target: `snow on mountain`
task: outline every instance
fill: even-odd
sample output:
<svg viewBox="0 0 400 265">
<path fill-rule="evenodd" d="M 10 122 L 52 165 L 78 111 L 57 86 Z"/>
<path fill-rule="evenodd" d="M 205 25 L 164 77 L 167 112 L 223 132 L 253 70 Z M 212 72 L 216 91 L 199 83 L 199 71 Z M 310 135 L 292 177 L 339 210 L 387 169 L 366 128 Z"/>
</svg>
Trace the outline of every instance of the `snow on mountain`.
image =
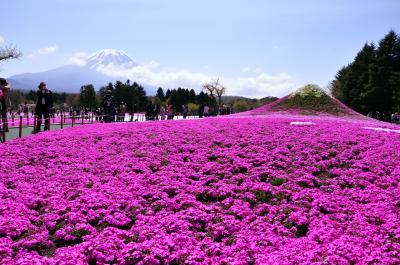
<svg viewBox="0 0 400 265">
<path fill-rule="evenodd" d="M 89 55 L 86 59 L 86 62 L 85 67 L 98 70 L 100 68 L 98 67 L 103 67 L 111 65 L 111 64 L 115 66 L 127 68 L 131 68 L 137 66 L 138 66 L 132 59 L 128 54 L 121 50 L 109 49 L 104 49 Z"/>
<path fill-rule="evenodd" d="M 115 67 L 128 69 L 133 67 L 138 66 L 128 54 L 122 50 L 108 49 L 104 49 L 91 54 L 83 59 L 86 61 L 81 65 L 68 65 L 49 70 L 44 72 L 36 73 L 27 73 L 15 75 L 8 78 L 9 81 L 14 89 L 31 90 L 36 90 L 39 83 L 43 81 L 47 83 L 49 88 L 54 91 L 63 92 L 77 93 L 82 85 L 92 84 L 97 88 L 107 84 L 109 82 L 114 82 L 118 80 L 125 81 L 124 79 L 110 76 L 102 69 L 109 67 Z M 155 94 L 155 87 L 146 84 L 142 84 L 150 95 Z"/>
</svg>

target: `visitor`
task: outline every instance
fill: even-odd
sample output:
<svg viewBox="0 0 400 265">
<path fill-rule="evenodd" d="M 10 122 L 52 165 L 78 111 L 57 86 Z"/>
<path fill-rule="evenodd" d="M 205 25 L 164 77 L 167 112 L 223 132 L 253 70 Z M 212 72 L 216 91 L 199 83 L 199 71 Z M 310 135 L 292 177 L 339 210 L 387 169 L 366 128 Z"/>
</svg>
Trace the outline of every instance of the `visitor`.
<svg viewBox="0 0 400 265">
<path fill-rule="evenodd" d="M 173 107 L 171 104 L 167 106 L 167 119 L 169 120 L 173 120 L 174 118 L 174 112 Z"/>
<path fill-rule="evenodd" d="M 103 99 L 102 105 L 103 109 L 103 119 L 105 123 L 109 123 L 113 121 L 115 121 L 115 115 L 116 111 L 115 106 L 115 102 L 113 97 L 111 93 L 111 90 L 107 90 Z"/>
<path fill-rule="evenodd" d="M 125 120 L 126 106 L 124 102 L 121 102 L 120 106 L 119 104 L 118 113 L 118 120 L 119 122 L 123 122 Z"/>
<path fill-rule="evenodd" d="M 161 120 L 165 120 L 166 116 L 166 111 L 165 106 L 161 106 L 160 109 L 160 118 Z"/>
<path fill-rule="evenodd" d="M 1 113 L 1 120 L 2 118 L 3 127 L 2 129 L 6 132 L 10 131 L 9 130 L 8 128 L 7 111 L 11 104 L 10 99 L 10 87 L 6 79 L 2 78 L 0 78 L 0 89 L 2 92 L 3 101 Z"/>
<path fill-rule="evenodd" d="M 20 116 L 22 112 L 22 106 L 23 105 L 19 104 L 17 110 L 17 115 Z"/>
<path fill-rule="evenodd" d="M 29 117 L 29 107 L 27 102 L 25 100 L 24 107 L 22 109 L 23 113 L 24 111 L 24 116 L 27 117 Z"/>
<path fill-rule="evenodd" d="M 151 120 L 153 121 L 158 120 L 159 110 L 159 105 L 154 103 L 150 101 L 147 106 L 146 111 L 146 120 Z"/>
<path fill-rule="evenodd" d="M 209 115 L 209 107 L 210 106 L 206 105 L 204 107 L 204 112 L 203 113 L 204 117 L 208 117 Z"/>
<path fill-rule="evenodd" d="M 1 88 L 0 91 L 0 113 L 3 113 L 3 108 L 5 105 L 5 99 L 3 94 L 3 90 Z M 3 132 L 3 119 L 0 119 L 0 132 Z M 2 137 L 0 134 L 0 140 L 2 139 L 1 136 Z"/>
<path fill-rule="evenodd" d="M 52 93 L 49 89 L 48 91 L 46 84 L 43 82 L 41 82 L 38 87 L 37 96 L 37 102 L 35 110 L 37 118 L 37 124 L 36 128 L 33 132 L 37 133 L 41 131 L 42 118 L 44 118 L 45 123 L 44 130 L 45 131 L 49 130 L 50 128 L 50 120 L 49 115 L 51 112 L 53 105 Z"/>
<path fill-rule="evenodd" d="M 130 122 L 133 122 L 136 109 L 136 104 L 133 104 L 132 108 L 129 113 L 130 117 Z M 138 119 L 134 120 L 137 121 L 137 120 Z"/>
<path fill-rule="evenodd" d="M 187 117 L 188 112 L 188 108 L 186 104 L 185 104 L 183 105 L 182 106 L 182 111 L 183 119 L 186 119 Z"/>
<path fill-rule="evenodd" d="M 400 113 L 398 112 L 396 112 L 395 115 L 395 121 L 394 122 L 396 123 L 400 123 Z"/>
<path fill-rule="evenodd" d="M 220 105 L 218 109 L 218 115 L 225 115 L 225 105 Z"/>
<path fill-rule="evenodd" d="M 146 120 L 153 120 L 153 107 L 154 109 L 152 102 L 150 101 L 148 101 L 146 108 L 145 116 Z"/>
<path fill-rule="evenodd" d="M 158 115 L 159 117 L 160 109 L 160 105 L 158 104 L 154 104 L 153 106 L 153 110 L 154 120 L 158 120 L 159 119 Z"/>
<path fill-rule="evenodd" d="M 99 106 L 97 109 L 96 107 L 95 114 L 96 118 L 94 119 L 97 121 L 101 121 L 102 119 L 101 120 L 102 110 Z"/>
</svg>

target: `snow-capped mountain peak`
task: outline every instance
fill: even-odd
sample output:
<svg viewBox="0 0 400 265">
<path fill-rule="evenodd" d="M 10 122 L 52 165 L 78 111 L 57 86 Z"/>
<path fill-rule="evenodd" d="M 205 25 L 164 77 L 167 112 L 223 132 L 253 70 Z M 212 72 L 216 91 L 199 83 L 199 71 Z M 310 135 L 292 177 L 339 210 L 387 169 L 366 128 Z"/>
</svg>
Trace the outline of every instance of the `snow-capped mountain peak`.
<svg viewBox="0 0 400 265">
<path fill-rule="evenodd" d="M 85 66 L 91 69 L 97 69 L 108 66 L 112 64 L 112 65 L 125 68 L 129 68 L 137 66 L 137 65 L 129 55 L 125 52 L 121 50 L 111 49 L 105 49 L 98 51 L 91 54 L 86 58 Z"/>
<path fill-rule="evenodd" d="M 110 49 L 104 49 L 91 54 L 87 57 L 85 53 L 76 53 L 72 61 L 70 59 L 68 64 L 57 68 L 42 72 L 36 73 L 25 73 L 12 76 L 7 78 L 11 85 L 15 89 L 29 90 L 36 89 L 40 82 L 45 81 L 49 88 L 54 91 L 61 92 L 79 93 L 79 90 L 82 85 L 91 84 L 97 88 L 106 85 L 110 82 L 114 82 L 118 80 L 124 81 L 130 78 L 123 74 L 132 68 L 138 66 L 126 52 L 120 50 Z M 144 84 L 149 94 L 155 94 L 155 86 Z M 124 73 L 118 75 L 120 72 Z"/>
</svg>

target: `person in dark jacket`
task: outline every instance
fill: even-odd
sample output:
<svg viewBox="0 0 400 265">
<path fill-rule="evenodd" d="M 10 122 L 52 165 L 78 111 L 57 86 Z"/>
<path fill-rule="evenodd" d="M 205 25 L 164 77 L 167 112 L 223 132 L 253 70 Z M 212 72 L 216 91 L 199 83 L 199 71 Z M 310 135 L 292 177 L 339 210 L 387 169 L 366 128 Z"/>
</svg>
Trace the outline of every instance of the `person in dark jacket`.
<svg viewBox="0 0 400 265">
<path fill-rule="evenodd" d="M 152 102 L 150 101 L 148 101 L 146 108 L 146 112 L 145 114 L 146 120 L 154 120 L 154 106 Z"/>
<path fill-rule="evenodd" d="M 112 95 L 110 90 L 107 90 L 102 102 L 103 112 L 104 117 L 103 118 L 104 122 L 109 123 L 115 121 L 115 116 L 116 112 L 115 101 Z"/>
<path fill-rule="evenodd" d="M 185 103 L 183 106 L 182 104 L 182 111 L 183 119 L 186 119 L 188 114 L 188 107 Z"/>
<path fill-rule="evenodd" d="M 2 100 L 1 106 L 2 104 L 0 114 L 2 121 L 4 131 L 8 132 L 8 126 L 7 115 L 7 111 L 10 106 L 10 88 L 8 83 L 6 79 L 2 78 L 0 78 L 0 89 L 2 92 L 2 97 L 1 102 Z"/>
<path fill-rule="evenodd" d="M 5 107 L 5 98 L 3 92 L 2 88 L 1 90 L 0 88 L 0 114 L 4 113 L 3 112 L 3 108 Z M 4 120 L 0 119 L 0 132 L 4 131 L 3 130 L 4 124 L 3 125 L 3 121 Z M 0 140 L 2 140 L 1 135 L 0 136 Z"/>
<path fill-rule="evenodd" d="M 37 124 L 35 132 L 40 132 L 41 128 L 42 120 L 43 117 L 45 121 L 44 131 L 45 129 L 45 131 L 50 129 L 50 120 L 49 116 L 53 107 L 52 91 L 48 90 L 46 84 L 43 82 L 41 82 L 38 87 L 37 96 L 37 102 L 35 110 L 35 112 L 37 116 Z"/>
</svg>

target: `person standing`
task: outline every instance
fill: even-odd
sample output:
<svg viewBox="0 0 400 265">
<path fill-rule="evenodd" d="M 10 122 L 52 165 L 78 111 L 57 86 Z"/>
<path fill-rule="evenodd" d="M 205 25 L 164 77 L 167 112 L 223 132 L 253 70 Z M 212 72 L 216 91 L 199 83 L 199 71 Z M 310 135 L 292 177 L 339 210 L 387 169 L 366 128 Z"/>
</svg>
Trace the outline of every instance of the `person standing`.
<svg viewBox="0 0 400 265">
<path fill-rule="evenodd" d="M 160 118 L 161 120 L 165 120 L 166 116 L 166 110 L 164 106 L 161 106 L 160 109 Z"/>
<path fill-rule="evenodd" d="M 0 78 L 0 89 L 2 92 L 2 98 L 3 104 L 2 102 L 1 117 L 3 125 L 3 129 L 6 133 L 7 132 L 10 130 L 8 128 L 7 111 L 9 108 L 11 104 L 10 103 L 10 90 L 11 90 L 8 83 L 6 79 L 2 78 Z"/>
<path fill-rule="evenodd" d="M 171 104 L 167 106 L 167 120 L 173 120 L 174 118 L 174 112 L 173 107 Z"/>
<path fill-rule="evenodd" d="M 130 117 L 130 122 L 133 122 L 134 118 L 134 116 L 136 109 L 136 104 L 133 104 L 132 108 L 129 113 Z M 135 121 L 137 121 L 136 119 Z"/>
<path fill-rule="evenodd" d="M 101 121 L 101 119 L 102 111 L 100 107 L 98 107 L 95 112 L 96 117 L 95 120 L 97 121 Z"/>
<path fill-rule="evenodd" d="M 124 122 L 125 120 L 127 106 L 126 105 L 123 101 L 120 106 L 120 122 Z"/>
<path fill-rule="evenodd" d="M 153 105 L 151 101 L 149 100 L 147 103 L 145 115 L 146 120 L 152 120 L 153 112 Z"/>
<path fill-rule="evenodd" d="M 0 113 L 3 113 L 3 108 L 5 105 L 5 101 L 3 93 L 3 91 L 4 90 L 0 89 Z M 0 132 L 3 132 L 3 127 L 4 127 L 3 123 L 3 119 L 0 119 Z M 2 140 L 1 134 L 0 136 L 0 140 Z"/>
<path fill-rule="evenodd" d="M 111 93 L 111 90 L 107 90 L 102 103 L 103 108 L 104 122 L 109 123 L 115 121 L 115 115 L 116 111 L 114 98 L 113 97 Z"/>
<path fill-rule="evenodd" d="M 182 111 L 183 119 L 186 119 L 188 114 L 188 107 L 185 103 L 183 106 L 182 104 Z"/>
<path fill-rule="evenodd" d="M 206 105 L 204 107 L 204 112 L 203 113 L 204 117 L 208 117 L 209 115 L 209 107 L 210 106 Z"/>
<path fill-rule="evenodd" d="M 154 106 L 154 120 L 158 120 L 159 119 L 160 111 L 160 105 L 155 103 Z"/>
<path fill-rule="evenodd" d="M 47 89 L 47 85 L 43 82 L 41 82 L 38 87 L 37 96 L 37 102 L 36 106 L 35 111 L 37 117 L 37 121 L 35 133 L 37 133 L 41 131 L 42 118 L 44 118 L 45 122 L 44 131 L 46 131 L 50 129 L 50 114 L 53 107 L 53 106 L 52 92 L 51 91 Z"/>
</svg>

